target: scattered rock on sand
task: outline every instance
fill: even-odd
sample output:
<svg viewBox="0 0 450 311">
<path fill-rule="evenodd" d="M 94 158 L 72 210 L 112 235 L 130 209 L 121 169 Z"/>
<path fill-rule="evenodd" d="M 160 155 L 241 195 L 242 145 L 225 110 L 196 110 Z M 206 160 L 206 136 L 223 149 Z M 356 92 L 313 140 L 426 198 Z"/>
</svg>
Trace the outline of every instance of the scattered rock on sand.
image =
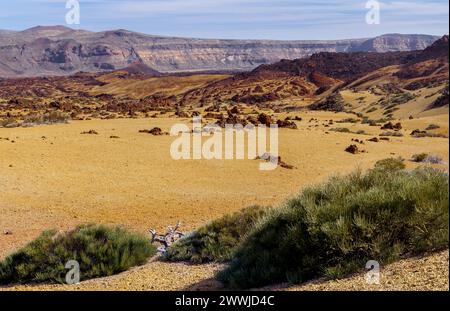
<svg viewBox="0 0 450 311">
<path fill-rule="evenodd" d="M 220 119 L 222 116 L 223 115 L 219 113 L 215 113 L 209 112 L 205 114 L 204 117 L 206 119 Z"/>
<path fill-rule="evenodd" d="M 269 126 L 270 126 L 271 123 L 272 125 L 272 118 L 268 115 L 264 113 L 262 113 L 258 115 L 258 122 L 259 122 L 264 125 Z"/>
<path fill-rule="evenodd" d="M 364 144 L 364 141 L 357 139 L 353 139 L 353 137 L 351 141 L 354 142 L 361 144 Z"/>
<path fill-rule="evenodd" d="M 220 112 L 220 105 L 214 105 L 207 107 L 205 110 L 205 112 Z"/>
<path fill-rule="evenodd" d="M 163 135 L 164 134 L 161 129 L 162 128 L 156 127 L 155 127 L 149 131 L 149 134 L 151 134 L 155 136 Z"/>
<path fill-rule="evenodd" d="M 239 115 L 231 113 L 231 111 L 228 111 L 228 114 L 226 118 L 224 115 L 220 114 L 218 120 L 215 124 L 222 128 L 225 128 L 226 125 L 236 125 L 241 124 L 239 125 L 245 126 L 248 124 L 247 120 L 240 117 Z"/>
<path fill-rule="evenodd" d="M 297 129 L 298 128 L 295 122 L 294 122 L 287 120 L 278 120 L 277 123 L 278 127 L 283 128 Z"/>
<path fill-rule="evenodd" d="M 233 114 L 239 114 L 240 112 L 239 108 L 236 106 L 235 106 L 229 111 Z"/>
<path fill-rule="evenodd" d="M 167 132 L 163 132 L 161 128 L 157 127 L 155 127 L 150 130 L 141 130 L 138 132 L 143 133 L 147 133 L 156 136 L 168 135 L 168 133 Z"/>
<path fill-rule="evenodd" d="M 176 116 L 182 118 L 189 118 L 190 116 L 187 112 L 180 109 L 177 109 L 175 113 Z"/>
<path fill-rule="evenodd" d="M 345 149 L 345 151 L 353 154 L 357 154 L 361 152 L 360 151 L 357 145 L 351 145 Z"/>
<path fill-rule="evenodd" d="M 288 169 L 292 169 L 290 170 L 297 168 L 292 165 L 286 163 L 280 160 L 282 159 L 279 159 L 279 160 L 279 165 L 283 168 Z"/>
<path fill-rule="evenodd" d="M 94 130 L 91 130 L 87 131 L 81 132 L 81 134 L 98 135 L 98 132 Z"/>
<path fill-rule="evenodd" d="M 389 122 L 385 124 L 380 128 L 383 130 L 401 130 L 402 128 L 402 124 L 399 122 L 395 124 L 391 123 L 393 122 Z"/>
<path fill-rule="evenodd" d="M 422 131 L 418 129 L 416 129 L 412 131 L 410 135 L 413 136 L 419 136 L 424 135 L 428 132 L 424 131 Z"/>
<path fill-rule="evenodd" d="M 259 123 L 256 117 L 254 116 L 248 116 L 247 119 L 248 122 L 254 125 L 258 125 Z"/>
<path fill-rule="evenodd" d="M 296 169 L 296 167 L 292 165 L 288 164 L 283 161 L 282 161 L 280 156 L 278 156 L 278 165 L 283 168 L 288 169 Z M 260 159 L 268 162 L 275 157 L 275 156 L 269 153 L 265 153 L 261 156 L 257 156 L 255 159 L 257 160 Z"/>
</svg>

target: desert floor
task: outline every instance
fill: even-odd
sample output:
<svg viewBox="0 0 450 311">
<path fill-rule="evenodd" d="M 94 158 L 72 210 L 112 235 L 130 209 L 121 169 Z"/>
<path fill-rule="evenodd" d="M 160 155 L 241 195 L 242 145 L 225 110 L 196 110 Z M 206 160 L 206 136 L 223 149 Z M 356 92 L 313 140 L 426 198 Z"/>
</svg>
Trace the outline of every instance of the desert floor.
<svg viewBox="0 0 450 311">
<path fill-rule="evenodd" d="M 409 160 L 413 154 L 424 152 L 441 156 L 445 163 L 435 166 L 448 171 L 449 147 L 447 138 L 414 138 L 409 135 L 413 129 L 424 129 L 430 124 L 440 124 L 439 132 L 448 133 L 448 114 L 402 121 L 404 137 L 390 137 L 390 141 L 370 142 L 366 140 L 381 133 L 380 128 L 359 124 L 335 124 L 327 128 L 325 120 L 339 120 L 353 116 L 344 113 L 310 112 L 289 113 L 302 116 L 304 121 L 297 122 L 299 130 L 279 129 L 279 153 L 283 161 L 296 167 L 292 170 L 281 168 L 271 171 L 259 171 L 259 160 L 172 160 L 169 147 L 175 138 L 170 136 L 153 136 L 138 131 L 158 126 L 167 132 L 174 123 L 183 122 L 189 125 L 189 120 L 171 118 L 74 121 L 64 124 L 26 128 L 0 129 L 0 258 L 21 247 L 47 229 L 68 230 L 81 223 L 123 224 L 127 228 L 145 233 L 151 227 L 162 230 L 178 221 L 182 221 L 182 230 L 189 231 L 219 216 L 256 204 L 276 206 L 308 185 L 322 181 L 334 174 L 369 168 L 379 159 L 402 156 L 409 169 L 419 165 Z M 153 273 L 156 266 L 161 278 L 149 285 L 115 276 L 107 280 L 94 280 L 95 287 L 110 289 L 173 289 L 173 280 L 164 280 L 171 275 L 180 279 L 175 289 L 188 288 L 201 279 L 209 279 L 219 265 L 191 266 L 154 262 L 126 273 Z M 343 151 L 352 143 L 351 138 L 363 139 L 366 143 L 358 146 L 367 152 L 354 155 Z M 369 135 L 361 135 L 328 131 L 333 127 L 346 127 L 353 131 L 364 129 Z M 448 289 L 448 253 L 438 256 L 447 266 L 446 276 Z M 96 130 L 99 135 L 81 135 L 82 131 Z M 317 118 L 320 122 L 307 122 L 312 118 Z M 12 234 L 4 235 L 9 230 Z"/>
</svg>

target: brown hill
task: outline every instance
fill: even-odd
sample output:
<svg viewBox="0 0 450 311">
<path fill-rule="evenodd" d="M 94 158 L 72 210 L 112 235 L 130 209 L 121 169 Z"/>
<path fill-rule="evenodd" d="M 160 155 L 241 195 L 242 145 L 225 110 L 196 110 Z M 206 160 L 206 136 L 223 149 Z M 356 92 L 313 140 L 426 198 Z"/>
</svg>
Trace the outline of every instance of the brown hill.
<svg viewBox="0 0 450 311">
<path fill-rule="evenodd" d="M 449 56 L 449 37 L 448 35 L 444 35 L 443 37 L 436 41 L 431 45 L 423 50 L 418 57 L 416 61 L 419 61 L 433 59 L 440 59 L 448 62 Z"/>
<path fill-rule="evenodd" d="M 161 73 L 148 66 L 141 61 L 136 61 L 127 67 L 120 70 L 119 71 L 121 72 L 125 72 L 131 75 L 136 75 L 157 76 L 161 76 Z"/>
<path fill-rule="evenodd" d="M 372 118 L 420 116 L 427 116 L 444 113 L 448 113 L 449 54 L 448 49 L 448 36 L 444 36 L 433 44 L 403 64 L 384 67 L 369 73 L 347 84 L 340 90 L 347 102 L 353 102 L 352 109 L 357 112 L 365 114 Z M 358 98 L 363 100 L 354 100 Z"/>
<path fill-rule="evenodd" d="M 444 36 L 420 53 L 413 59 L 406 64 L 405 63 L 395 75 L 400 78 L 403 79 L 411 80 L 409 84 L 404 87 L 408 89 L 416 89 L 421 86 L 428 85 L 437 81 L 443 81 L 448 79 L 449 49 L 449 45 L 448 36 Z"/>
<path fill-rule="evenodd" d="M 345 81 L 350 80 L 377 69 L 395 64 L 407 63 L 411 59 L 415 57 L 420 52 L 398 52 L 376 53 L 357 52 L 355 53 L 326 53 L 325 52 L 315 54 L 308 58 L 304 59 L 299 59 L 291 61 L 287 60 L 283 60 L 277 63 L 270 65 L 264 65 L 257 68 L 253 71 L 253 75 L 262 72 L 282 72 L 290 75 L 307 76 L 313 73 L 316 73 Z"/>
<path fill-rule="evenodd" d="M 387 66 L 406 64 L 420 53 L 419 51 L 406 52 L 368 53 L 363 52 L 349 53 L 330 53 L 326 52 L 315 54 L 308 58 L 292 60 L 285 60 L 269 65 L 262 65 L 248 73 L 238 74 L 230 78 L 213 83 L 202 89 L 192 91 L 184 97 L 186 102 L 228 101 L 246 103 L 257 103 L 270 102 L 292 98 L 298 98 L 311 97 L 322 94 L 329 90 L 349 83 L 363 76 L 368 73 Z"/>
</svg>

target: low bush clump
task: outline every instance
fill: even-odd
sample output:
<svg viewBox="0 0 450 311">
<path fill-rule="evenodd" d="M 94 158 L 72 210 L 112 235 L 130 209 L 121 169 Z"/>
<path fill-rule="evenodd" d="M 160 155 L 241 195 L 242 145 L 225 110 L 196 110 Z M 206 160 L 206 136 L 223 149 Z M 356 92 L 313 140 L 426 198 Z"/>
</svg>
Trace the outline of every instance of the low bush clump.
<svg viewBox="0 0 450 311">
<path fill-rule="evenodd" d="M 413 162 L 417 162 L 420 163 L 425 161 L 425 159 L 430 155 L 426 153 L 419 153 L 421 154 L 416 154 L 412 156 L 412 160 Z"/>
<path fill-rule="evenodd" d="M 429 155 L 424 161 L 425 163 L 434 164 L 441 164 L 443 162 L 442 158 L 436 155 Z"/>
<path fill-rule="evenodd" d="M 224 262 L 231 259 L 235 249 L 242 239 L 251 229 L 258 220 L 264 216 L 266 209 L 258 206 L 254 206 L 245 209 L 240 212 L 230 215 L 225 216 L 208 224 L 177 242 L 166 251 L 165 258 L 170 261 L 190 261 L 194 263 L 202 263 L 214 261 Z"/>
<path fill-rule="evenodd" d="M 13 127 L 18 127 L 19 125 L 19 124 L 16 119 L 12 118 L 6 118 L 4 119 L 0 119 L 0 127 L 6 127 L 4 128 Z"/>
<path fill-rule="evenodd" d="M 432 130 L 439 129 L 440 127 L 439 125 L 435 124 L 431 124 L 425 129 L 428 130 Z"/>
<path fill-rule="evenodd" d="M 68 122 L 70 118 L 68 114 L 58 111 L 54 111 L 50 112 L 41 114 L 30 114 L 25 117 L 22 124 L 24 126 L 28 125 L 30 126 L 34 125 L 51 124 L 62 123 L 66 123 Z"/>
<path fill-rule="evenodd" d="M 383 132 L 378 136 L 383 137 L 401 137 L 405 136 L 401 133 L 399 132 L 385 131 L 387 132 Z"/>
<path fill-rule="evenodd" d="M 65 267 L 66 263 L 71 260 L 77 260 L 80 266 L 80 279 L 84 280 L 98 277 L 109 276 L 146 262 L 148 258 L 156 254 L 156 249 L 146 237 L 137 234 L 131 233 L 120 227 L 110 227 L 98 225 L 84 225 L 64 234 L 58 234 L 54 231 L 45 231 L 36 239 L 20 250 L 0 262 L 0 284 L 38 282 L 65 283 L 65 276 L 68 271 Z"/>
<path fill-rule="evenodd" d="M 356 123 L 360 120 L 353 118 L 347 118 L 345 119 L 344 119 L 336 121 L 336 123 Z"/>
<path fill-rule="evenodd" d="M 422 131 L 418 129 L 412 131 L 410 135 L 413 137 L 420 138 L 428 137 L 439 138 L 448 138 L 448 136 L 442 133 L 430 133 L 426 131 Z"/>
<path fill-rule="evenodd" d="M 321 100 L 317 101 L 310 105 L 309 104 L 309 109 L 314 110 L 321 110 L 339 112 L 345 111 L 345 107 L 346 105 L 342 96 L 339 92 L 336 92 Z"/>
<path fill-rule="evenodd" d="M 390 115 L 392 116 L 392 113 L 400 109 L 397 107 L 395 107 L 393 108 L 388 109 L 383 112 L 383 115 L 387 116 Z"/>
<path fill-rule="evenodd" d="M 308 188 L 280 208 L 271 210 L 255 227 L 248 235 L 246 239 L 237 249 L 235 257 L 230 266 L 218 274 L 218 279 L 231 288 L 251 288 L 281 282 L 299 283 L 318 277 L 341 277 L 363 269 L 368 260 L 377 260 L 382 265 L 396 260 L 401 256 L 446 248 L 449 242 L 449 207 L 448 178 L 443 172 L 425 167 L 410 171 L 402 170 L 401 160 L 390 159 L 378 163 L 374 169 L 366 173 L 357 172 L 346 176 L 334 177 L 324 184 Z"/>
<path fill-rule="evenodd" d="M 347 128 L 343 127 L 338 127 L 340 128 L 333 128 L 329 130 L 331 131 L 343 133 L 351 133 L 351 130 Z"/>
<path fill-rule="evenodd" d="M 422 153 L 420 154 L 416 154 L 412 156 L 412 161 L 420 163 L 437 164 L 443 163 L 442 162 L 442 158 L 436 155 L 430 155 L 426 153 Z"/>
<path fill-rule="evenodd" d="M 368 118 L 366 118 L 362 120 L 361 123 L 362 124 L 368 124 L 370 126 L 379 126 L 379 123 L 378 125 L 377 120 L 373 120 Z"/>
<path fill-rule="evenodd" d="M 392 172 L 405 169 L 407 167 L 404 163 L 404 159 L 400 158 L 387 158 L 376 162 L 374 168 L 375 170 Z"/>
</svg>

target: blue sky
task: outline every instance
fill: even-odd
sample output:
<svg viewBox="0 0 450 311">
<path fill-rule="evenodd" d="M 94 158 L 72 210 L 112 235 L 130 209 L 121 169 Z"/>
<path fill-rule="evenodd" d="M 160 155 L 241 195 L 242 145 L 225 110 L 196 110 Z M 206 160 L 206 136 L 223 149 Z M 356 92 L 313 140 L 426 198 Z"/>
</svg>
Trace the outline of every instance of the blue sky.
<svg viewBox="0 0 450 311">
<path fill-rule="evenodd" d="M 419 33 L 441 35 L 448 33 L 449 21 L 449 0 L 381 0 L 381 21 L 379 25 L 368 25 L 365 21 L 366 10 L 365 5 L 367 0 L 203 0 L 79 0 L 81 8 L 81 25 L 72 28 L 78 28 L 96 31 L 122 28 L 152 34 L 161 35 L 208 38 L 301 39 L 328 39 L 369 37 L 385 33 Z M 22 30 L 37 25 L 48 25 L 65 24 L 66 0 L 0 0 L 0 29 Z"/>
</svg>

